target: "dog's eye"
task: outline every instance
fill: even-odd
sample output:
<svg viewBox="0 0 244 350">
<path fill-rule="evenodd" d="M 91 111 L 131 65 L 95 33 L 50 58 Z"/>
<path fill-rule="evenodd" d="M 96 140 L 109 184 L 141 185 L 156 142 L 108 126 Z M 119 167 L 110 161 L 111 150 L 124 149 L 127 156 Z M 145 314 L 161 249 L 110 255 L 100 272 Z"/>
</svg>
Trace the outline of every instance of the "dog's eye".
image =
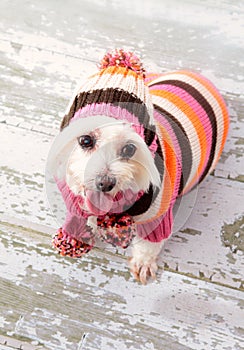
<svg viewBox="0 0 244 350">
<path fill-rule="evenodd" d="M 132 157 L 135 154 L 136 150 L 136 146 L 133 144 L 127 144 L 122 148 L 121 153 L 121 157 L 123 158 L 127 158 L 127 159 Z"/>
<path fill-rule="evenodd" d="M 92 136 L 88 135 L 83 135 L 78 138 L 78 141 L 80 145 L 83 149 L 91 149 L 93 148 L 95 144 L 95 140 Z"/>
</svg>

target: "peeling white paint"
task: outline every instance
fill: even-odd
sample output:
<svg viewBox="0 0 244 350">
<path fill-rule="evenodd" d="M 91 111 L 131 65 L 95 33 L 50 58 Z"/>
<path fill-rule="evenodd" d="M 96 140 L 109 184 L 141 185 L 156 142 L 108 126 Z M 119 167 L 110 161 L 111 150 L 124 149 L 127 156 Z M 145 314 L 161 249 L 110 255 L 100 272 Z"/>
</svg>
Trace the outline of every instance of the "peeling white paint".
<svg viewBox="0 0 244 350">
<path fill-rule="evenodd" d="M 242 212 L 243 184 L 240 179 L 243 174 L 243 124 L 241 120 L 243 106 L 244 76 L 240 70 L 243 66 L 242 1 L 215 2 L 211 1 L 153 1 L 148 3 L 112 0 L 108 5 L 106 1 L 74 1 L 72 6 L 64 1 L 57 12 L 55 0 L 42 3 L 34 1 L 30 6 L 2 0 L 0 6 L 1 20 L 0 49 L 1 53 L 0 66 L 1 81 L 0 92 L 0 148 L 5 151 L 0 154 L 1 174 L 1 219 L 10 222 L 10 227 L 1 224 L 0 251 L 0 302 L 0 328 L 11 337 L 28 337 L 35 346 L 44 342 L 46 349 L 89 350 L 106 349 L 153 350 L 170 347 L 174 349 L 215 349 L 220 350 L 241 349 L 243 322 L 241 292 L 221 285 L 239 288 L 243 269 L 243 251 L 234 252 L 235 244 L 225 248 L 221 239 L 221 229 L 224 223 L 232 225 Z M 194 69 L 201 72 L 216 84 L 228 101 L 231 117 L 231 127 L 227 143 L 214 177 L 210 177 L 177 212 L 174 236 L 165 246 L 159 266 L 193 276 L 188 277 L 160 269 L 158 281 L 144 287 L 133 281 L 129 274 L 124 253 L 107 246 L 95 250 L 81 261 L 73 261 L 56 256 L 52 251 L 50 237 L 23 230 L 11 224 L 20 222 L 28 227 L 36 223 L 39 231 L 53 231 L 58 224 L 50 213 L 44 190 L 45 161 L 53 137 L 58 131 L 63 112 L 76 84 L 96 69 L 96 64 L 106 50 L 116 46 L 136 50 L 149 70 L 163 72 L 180 68 Z M 220 285 L 205 282 L 200 278 L 210 279 Z M 235 232 L 235 238 L 239 239 L 239 232 Z"/>
</svg>

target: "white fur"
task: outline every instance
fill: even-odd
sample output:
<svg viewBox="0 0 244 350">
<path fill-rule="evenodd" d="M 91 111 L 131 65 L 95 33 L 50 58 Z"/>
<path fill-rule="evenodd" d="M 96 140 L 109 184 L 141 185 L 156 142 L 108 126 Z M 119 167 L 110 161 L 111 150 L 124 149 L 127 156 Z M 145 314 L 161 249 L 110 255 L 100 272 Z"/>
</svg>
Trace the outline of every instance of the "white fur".
<svg viewBox="0 0 244 350">
<path fill-rule="evenodd" d="M 115 124 L 89 130 L 86 129 L 85 134 L 92 134 L 96 139 L 96 143 L 94 149 L 90 150 L 83 150 L 77 142 L 67 162 L 66 177 L 66 182 L 74 193 L 84 196 L 87 190 L 96 190 L 95 179 L 97 175 L 105 173 L 116 178 L 116 186 L 108 193 L 113 196 L 118 192 L 130 189 L 137 194 L 140 190 L 147 191 L 151 182 L 155 186 L 160 186 L 160 179 L 159 174 L 150 151 L 142 139 L 129 124 L 122 123 L 120 124 Z M 133 243 L 133 256 L 130 261 L 131 270 L 135 277 L 145 284 L 149 275 L 155 278 L 157 269 L 156 259 L 162 247 L 162 243 L 152 243 L 137 237 Z M 120 154 L 122 147 L 129 143 L 133 143 L 137 149 L 133 157 L 127 160 L 121 158 Z M 81 130 L 80 135 L 85 135 Z"/>
<path fill-rule="evenodd" d="M 87 189 L 95 189 L 95 179 L 97 175 L 105 172 L 116 177 L 117 183 L 113 190 L 111 191 L 111 195 L 115 195 L 118 191 L 122 191 L 127 189 L 131 189 L 135 192 L 141 190 L 146 191 L 151 183 L 155 186 L 160 186 L 160 180 L 159 175 L 150 152 L 148 148 L 142 139 L 133 129 L 129 124 L 119 124 L 114 125 L 109 125 L 99 129 L 89 131 L 98 137 L 96 144 L 95 150 L 88 151 L 84 151 L 77 142 L 72 152 L 68 161 L 66 175 L 66 180 L 72 191 L 76 194 L 82 194 Z M 122 159 L 119 154 L 122 147 L 129 142 L 135 144 L 137 148 L 135 155 L 127 161 Z"/>
<path fill-rule="evenodd" d="M 133 242 L 132 253 L 132 257 L 129 263 L 131 270 L 136 279 L 140 280 L 145 285 L 149 276 L 156 280 L 156 273 L 158 268 L 157 265 L 157 258 L 163 246 L 164 241 L 157 243 L 144 240 L 137 236 Z"/>
</svg>

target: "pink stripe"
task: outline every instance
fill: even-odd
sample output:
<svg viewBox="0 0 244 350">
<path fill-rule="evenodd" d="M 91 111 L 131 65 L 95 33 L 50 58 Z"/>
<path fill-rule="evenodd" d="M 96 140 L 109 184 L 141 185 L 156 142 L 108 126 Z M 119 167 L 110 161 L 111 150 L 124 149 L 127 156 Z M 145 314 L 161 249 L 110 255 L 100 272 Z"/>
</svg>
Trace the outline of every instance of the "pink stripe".
<svg viewBox="0 0 244 350">
<path fill-rule="evenodd" d="M 71 121 L 77 120 L 77 119 L 81 118 L 85 118 L 89 116 L 102 115 L 103 115 L 115 118 L 117 120 L 128 122 L 136 125 L 140 125 L 140 123 L 137 117 L 133 114 L 127 111 L 126 109 L 106 103 L 94 103 L 86 106 L 78 110 L 75 114 Z"/>
<path fill-rule="evenodd" d="M 150 82 L 164 75 L 165 74 L 159 74 L 148 72 L 148 74 L 147 72 L 144 80 L 146 84 L 150 84 Z M 149 74 L 153 74 L 151 75 L 149 77 Z"/>
<path fill-rule="evenodd" d="M 136 133 L 144 140 L 144 127 L 139 121 L 138 117 L 133 114 L 129 112 L 124 108 L 118 107 L 111 104 L 105 103 L 98 104 L 94 103 L 86 106 L 80 109 L 76 112 L 74 116 L 71 120 L 71 122 L 80 118 L 85 118 L 89 116 L 104 115 L 115 118 L 116 120 L 123 121 L 131 123 Z M 156 137 L 152 143 L 149 148 L 151 152 L 154 158 L 157 148 Z"/>
<path fill-rule="evenodd" d="M 168 209 L 166 213 L 163 216 L 158 218 L 151 222 L 137 225 L 137 232 L 140 237 L 151 242 L 160 242 L 164 239 L 166 239 L 172 234 L 173 218 L 173 214 L 172 210 L 174 202 Z"/>
<path fill-rule="evenodd" d="M 207 114 L 200 104 L 199 104 L 197 100 L 192 97 L 187 91 L 179 87 L 174 86 L 169 84 L 157 84 L 159 85 L 155 85 L 150 89 L 157 90 L 161 90 L 170 92 L 174 94 L 183 100 L 195 113 L 198 117 L 199 121 L 202 125 L 204 129 L 207 142 L 207 148 L 206 153 L 205 160 L 202 172 L 203 172 L 207 164 L 208 159 L 210 155 L 211 146 L 212 134 L 212 127 Z M 192 124 L 196 129 L 197 125 Z M 189 112 L 186 111 L 186 116 Z M 199 174 L 200 178 L 201 174 Z"/>
</svg>

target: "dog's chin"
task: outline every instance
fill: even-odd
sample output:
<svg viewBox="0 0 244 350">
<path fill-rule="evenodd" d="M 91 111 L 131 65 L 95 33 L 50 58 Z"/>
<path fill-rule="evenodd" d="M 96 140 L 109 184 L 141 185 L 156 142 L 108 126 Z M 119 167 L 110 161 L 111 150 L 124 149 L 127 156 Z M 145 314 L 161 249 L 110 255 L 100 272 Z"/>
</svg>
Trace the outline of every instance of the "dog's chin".
<svg viewBox="0 0 244 350">
<path fill-rule="evenodd" d="M 71 190 L 77 194 L 77 190 L 79 189 L 79 194 L 84 198 L 84 206 L 82 209 L 95 216 L 104 215 L 109 212 L 123 212 L 124 206 L 128 207 L 132 206 L 140 195 L 148 191 L 151 181 L 149 174 L 144 167 L 137 163 L 136 165 L 125 163 L 122 164 L 114 162 L 112 169 L 112 172 L 116 179 L 116 184 L 113 189 L 107 192 L 99 191 L 94 185 L 94 181 L 91 180 L 84 184 L 78 181 L 78 182 Z"/>
<path fill-rule="evenodd" d="M 83 209 L 92 215 L 97 216 L 104 215 L 108 213 L 108 212 L 113 213 L 120 213 L 124 211 L 124 206 L 128 207 L 132 206 L 135 202 L 144 192 L 144 190 L 140 189 L 137 186 L 133 188 L 128 188 L 123 190 L 119 189 L 120 190 L 113 189 L 112 191 L 106 192 L 98 191 L 94 189 L 89 189 L 84 191 L 83 199 L 84 199 Z"/>
</svg>

